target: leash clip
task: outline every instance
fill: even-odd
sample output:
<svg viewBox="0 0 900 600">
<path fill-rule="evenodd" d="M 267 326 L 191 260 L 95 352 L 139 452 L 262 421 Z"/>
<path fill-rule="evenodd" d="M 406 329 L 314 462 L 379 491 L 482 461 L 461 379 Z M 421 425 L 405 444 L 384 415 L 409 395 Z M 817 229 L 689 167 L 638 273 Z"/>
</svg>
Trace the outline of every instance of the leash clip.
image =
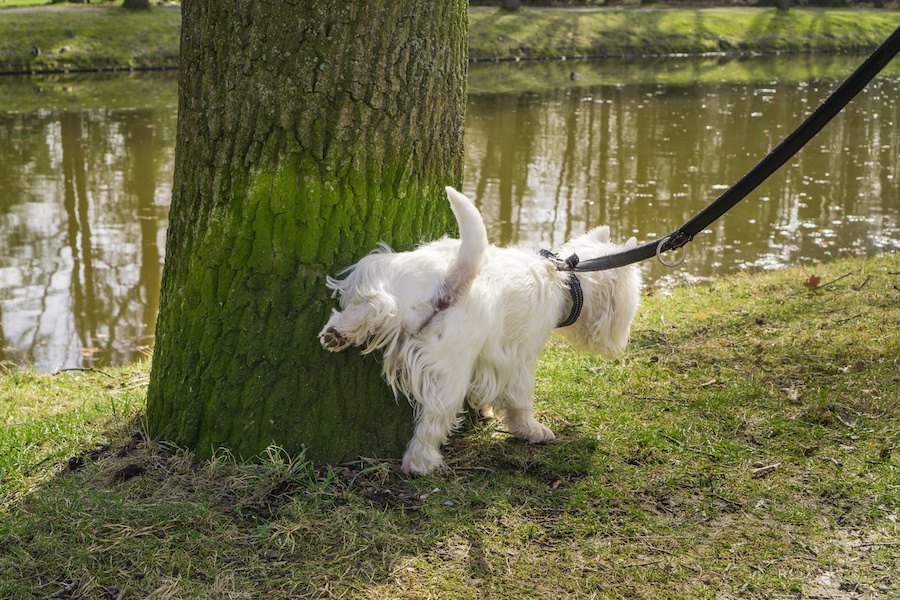
<svg viewBox="0 0 900 600">
<path fill-rule="evenodd" d="M 671 268 L 676 267 L 682 264 L 686 257 L 686 251 L 685 246 L 687 242 L 691 241 L 691 237 L 680 232 L 675 234 L 667 236 L 661 239 L 657 245 L 656 250 L 656 256 L 659 262 L 665 266 Z M 669 262 L 662 257 L 662 252 L 670 250 L 675 250 L 680 248 L 682 250 L 681 254 L 675 261 Z M 665 248 L 663 247 L 671 242 L 671 247 Z"/>
<path fill-rule="evenodd" d="M 559 253 L 546 249 L 541 249 L 539 252 L 540 255 L 554 263 L 558 271 L 573 271 L 580 261 L 579 257 L 575 253 L 564 259 L 560 258 Z"/>
</svg>

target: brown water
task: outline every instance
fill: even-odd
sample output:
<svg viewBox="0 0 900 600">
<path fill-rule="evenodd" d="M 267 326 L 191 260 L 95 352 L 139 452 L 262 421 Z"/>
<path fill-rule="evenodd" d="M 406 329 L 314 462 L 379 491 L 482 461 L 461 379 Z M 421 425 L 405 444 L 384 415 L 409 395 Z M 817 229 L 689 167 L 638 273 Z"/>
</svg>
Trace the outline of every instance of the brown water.
<svg viewBox="0 0 900 600">
<path fill-rule="evenodd" d="M 552 247 L 596 224 L 610 224 L 615 238 L 653 239 L 674 229 L 734 182 L 811 111 L 859 59 L 854 57 L 828 58 L 834 68 L 825 73 L 808 57 L 725 63 L 721 61 L 682 61 L 673 69 L 662 63 L 568 63 L 473 66 L 466 134 L 464 190 L 476 200 L 485 215 L 492 241 Z M 48 371 L 70 367 L 97 367 L 134 361 L 152 345 L 174 154 L 176 89 L 173 75 L 117 76 L 0 80 L 0 360 Z M 852 254 L 872 254 L 900 250 L 900 133 L 900 75 L 890 74 L 878 80 L 800 154 L 734 210 L 689 246 L 686 265 L 671 271 L 649 261 L 645 265 L 650 282 L 658 286 L 745 269 L 771 268 Z M 735 64 L 749 75 L 734 77 Z"/>
</svg>

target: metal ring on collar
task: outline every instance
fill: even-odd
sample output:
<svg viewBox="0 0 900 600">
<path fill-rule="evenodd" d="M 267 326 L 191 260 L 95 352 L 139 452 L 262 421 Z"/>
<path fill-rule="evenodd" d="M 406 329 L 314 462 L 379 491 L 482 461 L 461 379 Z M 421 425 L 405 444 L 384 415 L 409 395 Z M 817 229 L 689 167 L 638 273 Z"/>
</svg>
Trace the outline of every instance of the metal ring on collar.
<svg viewBox="0 0 900 600">
<path fill-rule="evenodd" d="M 682 264 L 686 257 L 686 250 L 685 246 L 681 246 L 680 248 L 682 252 L 678 259 L 672 262 L 668 262 L 662 258 L 662 248 L 665 243 L 668 242 L 671 236 L 666 236 L 659 241 L 656 250 L 656 256 L 660 263 L 667 267 L 676 267 Z"/>
</svg>

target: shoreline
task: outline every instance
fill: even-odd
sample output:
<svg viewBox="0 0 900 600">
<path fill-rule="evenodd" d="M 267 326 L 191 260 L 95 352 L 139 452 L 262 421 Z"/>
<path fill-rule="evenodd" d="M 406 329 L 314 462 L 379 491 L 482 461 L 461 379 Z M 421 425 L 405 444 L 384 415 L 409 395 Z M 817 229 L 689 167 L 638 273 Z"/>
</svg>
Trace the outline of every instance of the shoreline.
<svg viewBox="0 0 900 600">
<path fill-rule="evenodd" d="M 900 11 L 885 9 L 792 9 L 782 14 L 774 9 L 742 8 L 565 9 L 523 9 L 512 12 L 476 7 L 469 10 L 469 63 L 512 62 L 538 62 L 572 60 L 651 59 L 689 57 L 738 58 L 755 56 L 817 54 L 825 55 L 869 53 L 900 24 Z M 135 13 L 113 6 L 0 9 L 0 75 L 32 75 L 101 72 L 161 71 L 178 69 L 181 9 L 169 7 Z"/>
<path fill-rule="evenodd" d="M 832 52 L 804 51 L 780 51 L 716 52 L 694 53 L 629 54 L 568 55 L 512 56 L 490 57 L 469 57 L 468 64 L 477 65 L 496 63 L 586 62 L 598 62 L 608 60 L 618 61 L 668 59 L 734 59 L 790 56 L 860 56 L 869 54 L 875 48 Z M 0 77 L 7 76 L 79 75 L 77 74 L 171 72 L 180 70 L 179 65 L 166 64 L 155 66 L 108 66 L 64 68 L 37 70 L 33 69 L 13 71 L 0 70 Z"/>
</svg>

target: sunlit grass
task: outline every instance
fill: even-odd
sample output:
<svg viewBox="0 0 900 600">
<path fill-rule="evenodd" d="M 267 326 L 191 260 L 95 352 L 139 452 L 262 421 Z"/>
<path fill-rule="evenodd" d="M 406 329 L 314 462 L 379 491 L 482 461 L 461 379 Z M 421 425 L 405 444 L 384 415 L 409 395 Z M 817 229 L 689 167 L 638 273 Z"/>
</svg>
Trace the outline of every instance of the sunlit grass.
<svg viewBox="0 0 900 600">
<path fill-rule="evenodd" d="M 143 404 L 143 387 L 146 383 L 146 367 L 139 366 L 116 369 L 111 374 L 104 371 L 67 371 L 52 375 L 39 375 L 30 370 L 8 369 L 0 378 L 0 463 L 0 515 L 7 503 L 41 482 L 55 470 L 51 467 L 70 458 L 75 450 L 109 443 L 110 435 L 121 434 L 119 430 L 134 417 Z"/>
<path fill-rule="evenodd" d="M 51 4 L 51 0 L 0 0 L 0 9 L 11 7 L 31 7 L 49 5 Z"/>
<path fill-rule="evenodd" d="M 37 425 L 4 446 L 3 513 L 0 530 L 0 597 L 44 597 L 70 588 L 82 596 L 221 597 L 616 597 L 681 598 L 818 596 L 837 597 L 849 590 L 871 597 L 897 596 L 900 528 L 900 355 L 900 255 L 725 279 L 644 298 L 628 350 L 619 361 L 604 362 L 555 342 L 546 350 L 538 372 L 537 408 L 559 438 L 546 446 L 528 446 L 511 438 L 498 423 L 472 424 L 446 446 L 448 470 L 413 480 L 399 474 L 397 461 L 368 460 L 331 467 L 312 465 L 273 448 L 256 463 L 238 462 L 226 454 L 196 465 L 189 454 L 146 442 L 140 433 L 139 416 L 147 365 L 101 373 L 43 375 L 10 370 L 2 378 L 4 420 L 14 426 L 55 421 L 59 426 Z"/>
<path fill-rule="evenodd" d="M 44 9 L 26 12 L 0 10 L 0 72 L 19 72 L 113 68 L 126 69 L 130 67 L 173 67 L 177 65 L 180 24 L 181 18 L 180 11 L 155 8 L 149 11 L 132 11 L 108 4 L 97 8 L 66 10 L 64 14 Z"/>
<path fill-rule="evenodd" d="M 738 8 L 699 10 L 608 10 L 583 12 L 549 11 L 475 11 L 471 13 L 469 31 L 470 57 L 546 56 L 551 57 L 646 55 L 658 54 L 742 52 L 841 52 L 873 47 L 885 39 L 900 23 L 900 17 L 893 11 L 825 10 L 794 9 L 784 12 L 773 9 Z"/>
<path fill-rule="evenodd" d="M 869 50 L 886 38 L 900 23 L 896 10 L 831 10 L 793 9 L 784 13 L 772 9 L 740 8 L 728 9 L 560 11 L 521 11 L 472 10 L 469 19 L 469 56 L 481 58 L 546 56 L 553 57 L 723 53 L 843 52 Z M 0 72 L 32 72 L 107 68 L 176 67 L 181 16 L 178 10 L 125 11 L 115 3 L 83 10 L 68 7 L 64 16 L 54 10 L 37 10 L 24 14 L 17 11 L 0 11 Z M 33 0 L 0 0 L 0 7 L 29 2 Z M 40 55 L 32 54 L 34 48 L 40 49 Z"/>
</svg>

